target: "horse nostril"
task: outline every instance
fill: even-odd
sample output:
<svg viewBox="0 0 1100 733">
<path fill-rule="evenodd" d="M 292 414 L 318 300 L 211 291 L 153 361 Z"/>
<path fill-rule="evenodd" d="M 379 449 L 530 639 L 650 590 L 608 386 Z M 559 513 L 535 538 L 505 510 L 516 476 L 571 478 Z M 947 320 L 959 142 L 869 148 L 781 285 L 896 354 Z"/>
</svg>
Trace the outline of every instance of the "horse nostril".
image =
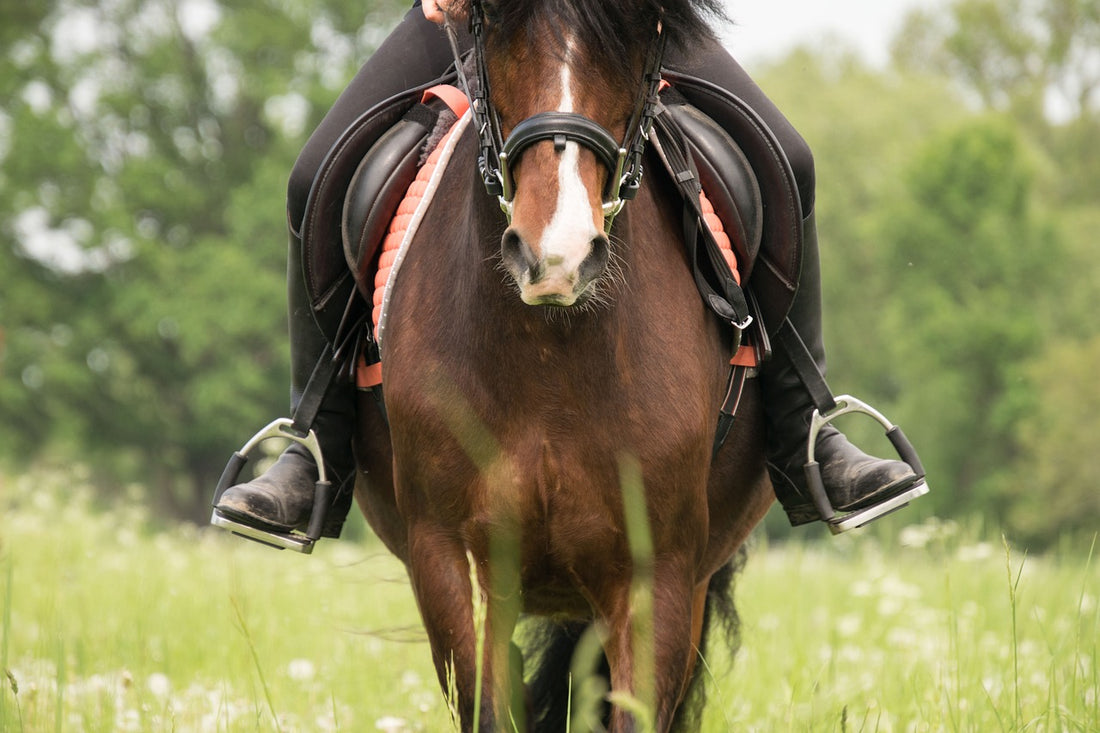
<svg viewBox="0 0 1100 733">
<path fill-rule="evenodd" d="M 519 280 L 522 274 L 526 272 L 533 279 L 538 267 L 538 261 L 532 249 L 514 227 L 509 227 L 505 232 L 502 238 L 501 251 L 503 262 L 506 268 L 513 277 Z"/>
<path fill-rule="evenodd" d="M 607 266 L 610 256 L 609 240 L 605 235 L 599 234 L 590 241 L 590 252 L 580 267 L 580 274 L 585 281 L 597 278 Z"/>
</svg>

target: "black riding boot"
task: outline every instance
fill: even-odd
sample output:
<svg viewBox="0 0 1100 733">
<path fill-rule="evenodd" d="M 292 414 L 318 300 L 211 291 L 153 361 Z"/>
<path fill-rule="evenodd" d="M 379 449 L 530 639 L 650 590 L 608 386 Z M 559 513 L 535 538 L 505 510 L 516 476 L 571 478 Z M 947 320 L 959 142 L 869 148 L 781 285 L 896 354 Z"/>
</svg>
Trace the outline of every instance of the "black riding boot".
<svg viewBox="0 0 1100 733">
<path fill-rule="evenodd" d="M 768 434 L 768 466 L 777 497 L 794 527 L 823 518 L 813 502 L 804 469 L 807 461 L 811 417 L 815 408 L 812 398 L 785 349 L 776 347 L 772 360 L 767 363 L 761 375 Z M 820 429 L 815 447 L 815 461 L 819 465 L 826 494 L 836 513 L 844 514 L 881 506 L 882 512 L 867 511 L 867 522 L 928 491 L 922 480 L 907 463 L 868 456 L 850 443 L 840 431 L 827 424 Z M 820 374 L 826 373 L 822 326 L 820 269 L 815 220 L 812 213 L 803 221 L 804 252 L 798 292 L 787 317 L 801 338 Z"/>
<path fill-rule="evenodd" d="M 318 472 L 316 464 L 308 449 L 294 442 L 265 473 L 249 482 L 230 487 L 223 492 L 216 506 L 216 512 L 235 521 L 266 531 L 287 532 L 306 528 L 312 511 Z M 354 425 L 355 387 L 348 381 L 337 378 L 330 384 L 312 425 L 324 458 L 327 479 L 334 487 L 335 507 L 329 512 L 322 536 L 338 537 L 350 503 L 351 482 L 354 478 L 354 460 L 351 447 L 351 438 Z M 288 269 L 288 296 L 291 355 L 291 409 L 297 410 L 306 386 L 328 343 L 313 314 L 303 278 L 300 239 L 291 233 Z"/>
</svg>

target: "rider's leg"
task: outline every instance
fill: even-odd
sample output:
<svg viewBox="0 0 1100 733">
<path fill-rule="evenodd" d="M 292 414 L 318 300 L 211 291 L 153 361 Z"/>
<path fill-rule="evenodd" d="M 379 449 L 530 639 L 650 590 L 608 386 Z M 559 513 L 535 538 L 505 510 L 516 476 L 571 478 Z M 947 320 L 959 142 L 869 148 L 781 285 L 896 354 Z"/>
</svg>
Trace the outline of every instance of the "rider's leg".
<svg viewBox="0 0 1100 733">
<path fill-rule="evenodd" d="M 770 474 L 776 494 L 793 526 L 821 519 L 811 499 L 803 469 L 807 459 L 807 443 L 814 404 L 786 351 L 777 348 L 761 373 L 761 384 L 764 396 Z M 907 463 L 868 456 L 850 443 L 843 434 L 830 424 L 820 430 L 815 447 L 815 459 L 820 466 L 823 484 L 833 508 L 839 512 L 850 512 L 883 503 L 906 491 L 920 480 Z M 800 336 L 819 371 L 824 375 L 826 364 L 823 336 L 819 255 L 814 217 L 812 213 L 803 221 L 804 252 L 798 290 L 787 318 Z"/>
<path fill-rule="evenodd" d="M 425 19 L 418 2 L 366 63 L 331 108 L 302 150 L 291 174 L 288 189 L 288 214 L 291 225 L 288 270 L 288 296 L 291 356 L 291 408 L 296 408 L 311 374 L 328 343 L 314 316 L 302 272 L 301 240 L 295 229 L 303 216 L 310 188 L 324 157 L 345 129 L 369 108 L 397 94 L 440 77 L 452 62 L 450 49 L 439 27 Z M 304 527 L 310 517 L 318 468 L 307 450 L 295 443 L 263 475 L 247 483 L 231 487 L 221 494 L 217 512 L 246 524 L 283 531 Z M 355 396 L 354 387 L 338 378 L 330 387 L 312 424 L 325 459 L 327 477 L 337 490 L 354 477 L 354 462 L 351 451 Z M 324 536 L 336 536 L 343 518 L 331 516 Z"/>
<path fill-rule="evenodd" d="M 291 172 L 288 189 L 288 210 L 291 222 L 297 225 L 303 218 L 308 195 L 316 174 L 329 150 L 343 132 L 361 115 L 375 105 L 389 98 L 442 76 L 453 62 L 453 54 L 441 28 L 425 18 L 417 0 L 398 25 L 366 62 L 323 118 L 303 148 Z"/>
<path fill-rule="evenodd" d="M 318 472 L 316 464 L 307 449 L 294 442 L 266 472 L 249 482 L 228 488 L 221 496 L 217 506 L 218 513 L 243 523 L 284 532 L 303 528 L 310 518 Z M 291 233 L 288 257 L 288 308 L 291 351 L 291 411 L 298 407 L 306 385 L 328 342 L 316 321 L 309 301 L 301 263 L 301 240 Z M 347 485 L 354 477 L 354 461 L 351 448 L 351 438 L 354 422 L 355 387 L 345 379 L 334 380 L 324 398 L 312 426 L 324 457 L 326 477 L 335 489 L 334 496 L 351 488 Z M 338 536 L 343 517 L 331 517 L 334 525 L 324 531 L 324 536 Z"/>
<path fill-rule="evenodd" d="M 802 339 L 822 376 L 825 372 L 825 353 L 823 339 L 819 255 L 814 213 L 815 174 L 812 153 L 802 137 L 735 60 L 715 41 L 693 48 L 689 59 L 670 58 L 670 66 L 722 87 L 741 98 L 765 121 L 784 149 L 796 177 L 803 209 L 804 251 L 798 291 L 787 318 Z M 768 433 L 769 468 L 778 498 L 794 526 L 822 518 L 812 502 L 803 469 L 807 456 L 810 420 L 815 405 L 786 352 L 778 348 L 761 373 Z M 820 432 L 815 447 L 815 459 L 819 463 L 826 493 L 835 510 L 843 512 L 879 505 L 906 491 L 920 480 L 906 463 L 869 456 L 855 447 L 836 429 L 827 424 Z"/>
</svg>

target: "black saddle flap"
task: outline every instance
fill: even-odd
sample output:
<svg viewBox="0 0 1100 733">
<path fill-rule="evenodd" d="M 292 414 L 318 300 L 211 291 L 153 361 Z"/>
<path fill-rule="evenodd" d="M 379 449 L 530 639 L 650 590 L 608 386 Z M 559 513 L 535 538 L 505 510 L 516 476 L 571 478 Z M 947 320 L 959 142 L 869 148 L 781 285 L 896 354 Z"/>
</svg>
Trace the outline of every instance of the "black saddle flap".
<svg viewBox="0 0 1100 733">
<path fill-rule="evenodd" d="M 421 98 L 425 89 L 440 83 L 448 83 L 455 77 L 451 75 L 394 96 L 367 111 L 348 127 L 329 151 L 312 184 L 301 226 L 302 245 L 302 262 L 308 294 L 319 324 L 326 333 L 330 330 L 327 318 L 321 318 L 330 302 L 339 301 L 339 305 L 331 309 L 339 315 L 354 289 L 351 272 L 342 247 L 343 212 L 347 191 L 364 157 L 385 133 L 393 128 Z"/>
<path fill-rule="evenodd" d="M 435 126 L 440 114 L 426 105 L 417 104 L 398 123 L 384 134 L 362 159 L 347 189 L 343 210 L 341 232 L 346 263 L 352 273 L 361 294 L 369 303 L 372 297 L 373 286 L 371 269 L 394 214 L 416 176 L 420 166 L 425 143 Z"/>
<path fill-rule="evenodd" d="M 697 171 L 702 189 L 722 221 L 738 259 L 739 273 L 743 283 L 748 281 L 760 249 L 762 239 L 764 216 L 760 187 L 751 165 L 741 149 L 718 124 L 682 99 L 663 99 L 665 110 L 684 136 Z"/>
</svg>

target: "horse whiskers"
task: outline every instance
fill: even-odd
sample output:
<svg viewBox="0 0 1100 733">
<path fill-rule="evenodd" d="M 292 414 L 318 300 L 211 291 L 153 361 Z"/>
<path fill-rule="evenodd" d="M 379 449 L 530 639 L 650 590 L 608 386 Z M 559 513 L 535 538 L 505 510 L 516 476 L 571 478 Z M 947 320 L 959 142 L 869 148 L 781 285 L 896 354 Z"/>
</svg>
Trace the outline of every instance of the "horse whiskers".
<svg viewBox="0 0 1100 733">
<path fill-rule="evenodd" d="M 617 296 L 627 289 L 628 285 L 624 267 L 625 262 L 613 246 L 609 253 L 609 259 L 602 275 L 591 282 L 586 292 L 584 302 L 579 305 L 579 313 L 592 313 L 611 306 Z"/>
<path fill-rule="evenodd" d="M 609 252 L 609 260 L 602 274 L 590 283 L 578 301 L 570 306 L 534 306 L 542 309 L 548 323 L 567 324 L 573 316 L 590 315 L 611 307 L 615 301 L 616 297 L 629 287 L 625 272 L 625 261 L 616 250 L 618 246 L 622 246 L 621 240 L 611 236 L 612 247 Z M 504 264 L 502 253 L 498 250 L 482 259 L 485 263 L 493 262 L 493 266 L 502 276 L 502 281 L 506 288 L 512 291 L 518 300 L 522 295 L 521 288 Z"/>
</svg>

